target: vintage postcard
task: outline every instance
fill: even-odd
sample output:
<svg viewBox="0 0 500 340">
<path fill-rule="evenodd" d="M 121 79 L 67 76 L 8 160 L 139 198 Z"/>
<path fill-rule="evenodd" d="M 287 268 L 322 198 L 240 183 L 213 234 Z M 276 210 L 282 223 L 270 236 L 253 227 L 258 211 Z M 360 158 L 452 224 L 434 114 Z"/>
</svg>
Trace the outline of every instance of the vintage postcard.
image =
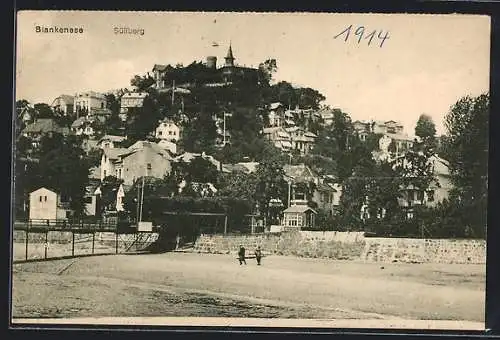
<svg viewBox="0 0 500 340">
<path fill-rule="evenodd" d="M 490 17 L 473 15 L 189 12 L 23 11 L 17 12 L 13 199 L 11 324 L 58 324 L 354 328 L 396 328 L 484 330 L 490 52 Z"/>
</svg>

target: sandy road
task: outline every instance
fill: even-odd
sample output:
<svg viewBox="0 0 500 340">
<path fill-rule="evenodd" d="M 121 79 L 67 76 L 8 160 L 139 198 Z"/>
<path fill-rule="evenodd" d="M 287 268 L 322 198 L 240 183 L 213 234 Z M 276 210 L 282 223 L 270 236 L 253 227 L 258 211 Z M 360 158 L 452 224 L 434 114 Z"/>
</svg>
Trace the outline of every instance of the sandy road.
<svg viewBox="0 0 500 340">
<path fill-rule="evenodd" d="M 13 313 L 15 317 L 163 316 L 195 316 L 307 318 L 407 319 L 484 321 L 484 294 L 485 266 L 467 265 L 395 264 L 362 263 L 274 256 L 266 257 L 262 267 L 250 259 L 247 266 L 239 266 L 234 256 L 167 253 L 152 255 L 122 255 L 73 259 L 15 265 L 13 279 Z"/>
</svg>

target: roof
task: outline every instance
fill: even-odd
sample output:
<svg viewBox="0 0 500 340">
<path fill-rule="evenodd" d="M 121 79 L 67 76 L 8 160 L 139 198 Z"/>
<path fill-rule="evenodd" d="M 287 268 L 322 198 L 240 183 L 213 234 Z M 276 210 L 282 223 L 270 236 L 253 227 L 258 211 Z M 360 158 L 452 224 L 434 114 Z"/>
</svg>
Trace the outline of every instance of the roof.
<svg viewBox="0 0 500 340">
<path fill-rule="evenodd" d="M 308 131 L 304 133 L 304 136 L 312 138 L 317 138 L 317 135 L 312 132 Z"/>
<path fill-rule="evenodd" d="M 155 71 L 155 70 L 162 71 L 166 70 L 167 69 L 167 65 L 164 65 L 156 64 L 154 65 L 152 70 Z"/>
<path fill-rule="evenodd" d="M 278 131 L 278 134 L 277 135 L 282 138 L 286 138 L 286 139 L 290 138 L 290 136 L 287 132 L 283 131 Z"/>
<path fill-rule="evenodd" d="M 240 164 L 223 164 L 223 171 L 230 172 L 240 172 L 247 173 L 249 172 L 247 168 L 244 166 Z"/>
<path fill-rule="evenodd" d="M 87 117 L 83 116 L 81 117 L 80 117 L 74 121 L 73 122 L 71 125 L 72 128 L 77 128 L 84 124 L 87 120 Z"/>
<path fill-rule="evenodd" d="M 54 99 L 53 104 L 56 100 L 61 99 L 64 103 L 68 104 L 72 104 L 71 105 L 74 103 L 74 96 L 62 94 L 63 95 L 61 95 Z"/>
<path fill-rule="evenodd" d="M 98 167 L 94 167 L 90 168 L 90 171 L 89 178 L 94 179 L 100 179 L 100 166 L 96 166 Z"/>
<path fill-rule="evenodd" d="M 402 141 L 414 141 L 415 137 L 412 137 L 405 134 L 383 133 L 385 134 L 384 135 L 392 139 Z"/>
<path fill-rule="evenodd" d="M 90 108 L 90 114 L 101 115 L 111 115 L 112 113 L 110 109 L 104 108 Z"/>
<path fill-rule="evenodd" d="M 303 130 L 303 129 L 297 126 L 291 126 L 293 127 L 289 127 L 285 128 L 285 131 L 288 132 L 294 132 L 298 130 Z"/>
<path fill-rule="evenodd" d="M 123 136 L 111 135 L 104 135 L 100 140 L 99 138 L 99 143 L 106 140 L 114 142 L 121 142 L 127 139 L 127 138 Z"/>
<path fill-rule="evenodd" d="M 309 181 L 314 179 L 317 177 L 308 166 L 304 165 L 306 164 L 292 165 L 286 164 L 283 168 L 286 176 L 292 178 L 296 181 Z"/>
<path fill-rule="evenodd" d="M 449 166 L 449 162 L 443 159 L 436 155 L 430 157 L 430 161 L 432 162 L 434 166 L 434 170 L 435 174 L 439 175 L 443 175 L 446 176 L 450 174 Z"/>
<path fill-rule="evenodd" d="M 271 103 L 269 106 L 270 109 L 273 110 L 277 109 L 278 108 L 283 106 L 282 103 L 278 102 L 273 102 L 275 103 Z"/>
<path fill-rule="evenodd" d="M 259 164 L 258 162 L 239 162 L 238 165 L 241 165 L 248 169 L 249 172 L 251 173 L 256 171 Z"/>
<path fill-rule="evenodd" d="M 209 161 L 215 166 L 216 166 L 218 170 L 220 167 L 220 162 L 210 155 L 195 153 L 186 152 L 174 158 L 176 162 L 177 161 L 181 161 L 189 163 L 192 160 L 196 157 L 201 157 Z"/>
<path fill-rule="evenodd" d="M 270 127 L 266 128 L 263 128 L 262 132 L 265 134 L 269 134 L 279 130 L 283 128 L 280 127 Z"/>
<path fill-rule="evenodd" d="M 145 98 L 148 94 L 149 93 L 141 92 L 132 92 L 134 93 L 129 93 L 125 94 L 121 97 L 122 99 L 133 98 Z"/>
<path fill-rule="evenodd" d="M 138 141 L 128 148 L 128 154 L 130 154 L 136 151 L 140 151 L 142 150 L 149 149 L 157 153 L 170 160 L 172 160 L 172 157 L 169 152 L 162 147 L 156 143 L 147 141 Z M 124 156 L 125 154 L 121 155 Z"/>
<path fill-rule="evenodd" d="M 319 191 L 323 191 L 336 192 L 337 190 L 331 185 L 323 183 L 319 183 L 316 187 L 317 190 Z"/>
<path fill-rule="evenodd" d="M 232 53 L 232 48 L 231 44 L 230 44 L 227 54 L 226 59 L 234 59 L 233 52 Z"/>
<path fill-rule="evenodd" d="M 304 135 L 302 136 L 293 137 L 292 139 L 295 141 L 307 142 L 314 143 L 314 138 L 307 136 Z"/>
<path fill-rule="evenodd" d="M 104 155 L 110 159 L 113 160 L 120 158 L 118 157 L 129 152 L 130 150 L 126 148 L 105 148 L 104 151 Z"/>
<path fill-rule="evenodd" d="M 87 91 L 85 92 L 77 93 L 76 92 L 75 97 L 90 97 L 102 99 L 105 99 L 105 95 L 104 94 L 93 91 Z"/>
<path fill-rule="evenodd" d="M 283 211 L 283 213 L 303 213 L 307 211 L 312 211 L 315 215 L 316 213 L 316 211 L 310 207 L 306 205 L 292 205 Z"/>
<path fill-rule="evenodd" d="M 47 118 L 45 119 L 38 119 L 33 123 L 29 125 L 25 128 L 23 132 L 28 133 L 47 133 L 52 132 L 65 133 L 69 132 L 69 128 L 59 126 L 53 119 Z"/>
</svg>

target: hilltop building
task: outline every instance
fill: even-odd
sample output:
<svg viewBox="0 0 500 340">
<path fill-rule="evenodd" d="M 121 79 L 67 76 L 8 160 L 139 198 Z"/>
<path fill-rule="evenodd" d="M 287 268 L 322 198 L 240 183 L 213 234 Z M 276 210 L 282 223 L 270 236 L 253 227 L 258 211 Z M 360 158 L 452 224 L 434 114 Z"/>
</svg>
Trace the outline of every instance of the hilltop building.
<svg viewBox="0 0 500 340">
<path fill-rule="evenodd" d="M 176 87 L 187 88 L 196 83 L 211 87 L 222 86 L 226 86 L 241 80 L 258 83 L 258 69 L 239 65 L 235 63 L 236 58 L 234 56 L 231 44 L 230 43 L 223 66 L 217 67 L 217 56 L 207 56 L 205 64 L 200 64 L 194 63 L 186 67 L 177 68 L 170 65 L 165 65 L 155 64 L 152 70 L 155 88 L 159 90 L 171 89 Z M 194 73 L 190 76 L 184 75 L 191 69 Z"/>
</svg>

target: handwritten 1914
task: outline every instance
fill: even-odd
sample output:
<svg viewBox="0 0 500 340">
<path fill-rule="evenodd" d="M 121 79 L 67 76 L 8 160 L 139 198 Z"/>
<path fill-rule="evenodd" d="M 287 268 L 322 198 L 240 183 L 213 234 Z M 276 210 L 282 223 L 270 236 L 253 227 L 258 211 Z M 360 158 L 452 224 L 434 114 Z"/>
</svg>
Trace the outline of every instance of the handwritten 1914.
<svg viewBox="0 0 500 340">
<path fill-rule="evenodd" d="M 370 33 L 365 35 L 365 26 L 358 26 L 354 32 L 354 35 L 358 37 L 357 42 L 359 45 L 363 39 L 368 40 L 367 44 L 369 46 L 376 35 L 380 42 L 379 47 L 382 47 L 386 39 L 390 39 L 388 30 L 384 33 L 383 29 L 379 31 L 375 30 L 371 31 Z M 353 25 L 350 25 L 341 32 L 334 37 L 334 40 L 344 35 L 345 36 L 344 41 L 347 42 L 350 37 L 353 30 Z"/>
</svg>

